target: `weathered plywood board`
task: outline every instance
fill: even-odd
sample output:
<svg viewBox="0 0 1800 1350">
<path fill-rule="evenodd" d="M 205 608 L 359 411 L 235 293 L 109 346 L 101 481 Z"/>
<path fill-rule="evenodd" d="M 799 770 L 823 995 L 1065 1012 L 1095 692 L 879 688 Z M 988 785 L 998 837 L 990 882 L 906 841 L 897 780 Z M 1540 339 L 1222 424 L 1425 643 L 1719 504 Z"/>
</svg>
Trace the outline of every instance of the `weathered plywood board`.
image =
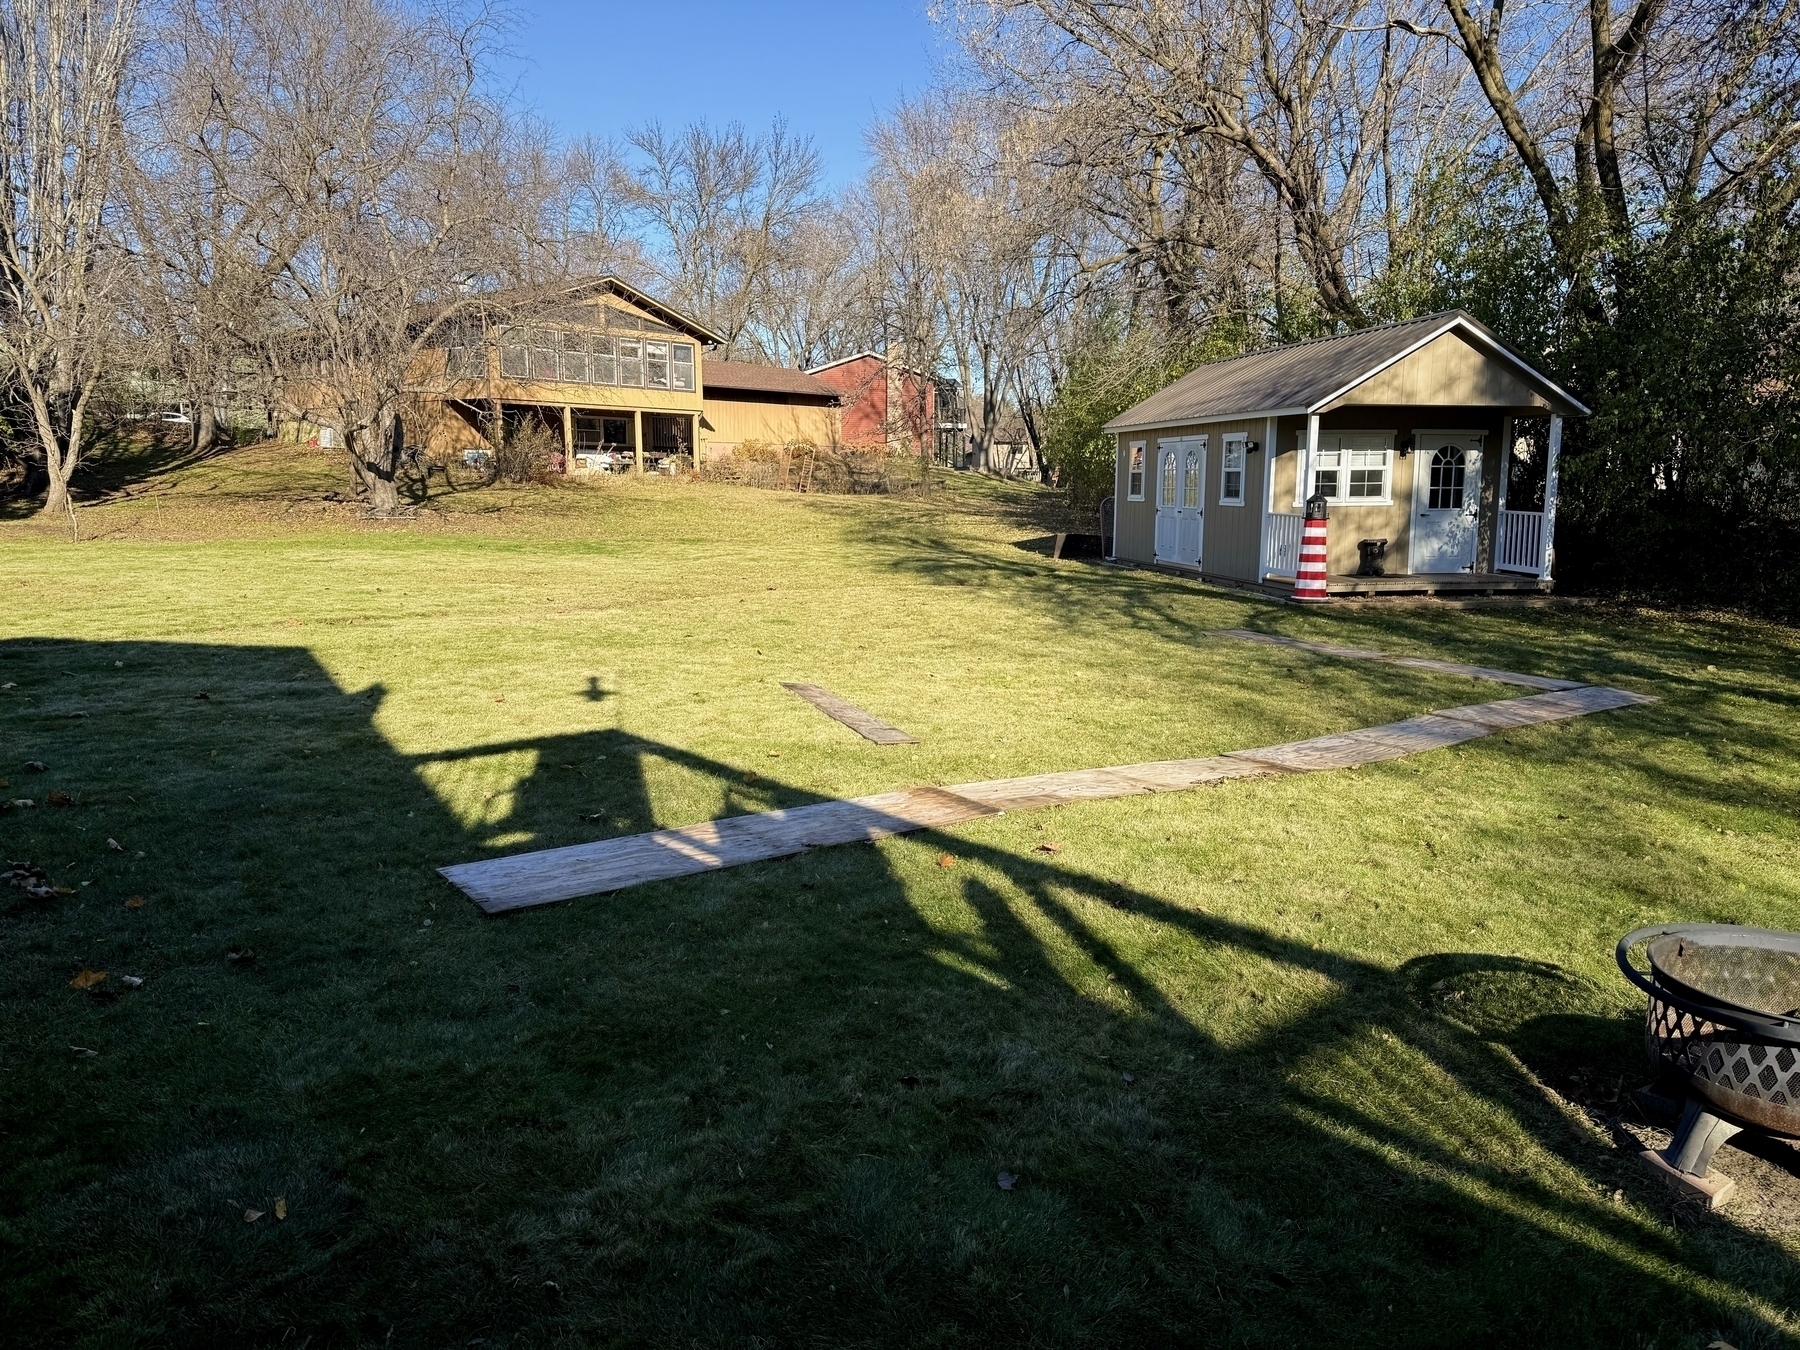
<svg viewBox="0 0 1800 1350">
<path fill-rule="evenodd" d="M 816 685 L 784 682 L 782 686 L 870 741 L 880 744 L 917 744 L 916 738 L 886 723 L 836 695 Z"/>
<path fill-rule="evenodd" d="M 1347 659 L 1386 660 L 1385 654 L 1375 650 L 1313 642 L 1249 630 L 1212 630 L 1210 635 L 1307 651 L 1311 653 Z"/>
<path fill-rule="evenodd" d="M 1467 721 L 1494 729 L 1517 728 L 1631 706 L 1658 702 L 1654 697 L 1602 686 L 1583 686 L 1572 689 L 1477 705 L 1469 705 L 1441 710 L 1436 715 L 1440 717 Z"/>
<path fill-rule="evenodd" d="M 440 872 L 489 914 L 623 889 L 633 885 L 791 855 L 811 848 L 866 841 L 915 830 L 942 827 L 1000 813 L 998 809 L 940 788 L 924 787 L 848 800 L 725 818 L 701 824 L 440 868 Z"/>
<path fill-rule="evenodd" d="M 1411 668 L 1475 678 L 1549 691 L 1583 688 L 1581 682 L 1509 671 L 1477 665 L 1426 658 L 1392 656 L 1375 650 L 1308 641 L 1248 630 L 1211 630 L 1210 635 L 1285 647 L 1342 659 L 1367 660 Z"/>
<path fill-rule="evenodd" d="M 1300 772 L 1348 768 L 1447 747 L 1490 734 L 1488 729 L 1474 722 L 1427 715 L 1392 724 L 1262 748 L 1233 752 L 1228 757 Z"/>
</svg>

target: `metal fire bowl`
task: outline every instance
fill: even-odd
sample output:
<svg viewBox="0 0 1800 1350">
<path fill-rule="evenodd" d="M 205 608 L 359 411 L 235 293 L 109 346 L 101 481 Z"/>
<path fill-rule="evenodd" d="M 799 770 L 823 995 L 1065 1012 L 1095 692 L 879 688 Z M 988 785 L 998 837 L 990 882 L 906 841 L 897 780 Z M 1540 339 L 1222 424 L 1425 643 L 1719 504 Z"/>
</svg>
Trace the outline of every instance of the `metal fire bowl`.
<svg viewBox="0 0 1800 1350">
<path fill-rule="evenodd" d="M 1800 934 L 1739 926 L 1690 924 L 1646 927 L 1630 933 L 1619 942 L 1615 956 L 1624 975 L 1647 994 L 1646 1048 L 1652 1062 L 1682 1074 L 1694 1094 L 1723 1116 L 1785 1136 L 1800 1137 Z M 1632 947 L 1646 942 L 1651 971 L 1639 971 L 1629 958 Z"/>
</svg>

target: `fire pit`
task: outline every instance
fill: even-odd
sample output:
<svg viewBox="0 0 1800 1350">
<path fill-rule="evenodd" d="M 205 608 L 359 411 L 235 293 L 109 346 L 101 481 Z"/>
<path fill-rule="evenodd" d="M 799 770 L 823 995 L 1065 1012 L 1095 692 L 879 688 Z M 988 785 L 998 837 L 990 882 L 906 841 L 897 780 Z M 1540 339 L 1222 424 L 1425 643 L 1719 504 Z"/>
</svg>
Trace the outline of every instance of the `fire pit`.
<svg viewBox="0 0 1800 1350">
<path fill-rule="evenodd" d="M 1624 975 L 1647 994 L 1646 1048 L 1653 1063 L 1685 1083 L 1686 1099 L 1673 1141 L 1666 1150 L 1645 1156 L 1670 1174 L 1670 1180 L 1716 1207 L 1725 1200 L 1732 1183 L 1711 1177 L 1711 1161 L 1719 1146 L 1746 1127 L 1800 1139 L 1800 934 L 1731 925 L 1683 924 L 1641 928 L 1620 939 L 1615 956 Z M 1645 942 L 1651 970 L 1646 973 L 1634 967 L 1629 953 Z"/>
</svg>

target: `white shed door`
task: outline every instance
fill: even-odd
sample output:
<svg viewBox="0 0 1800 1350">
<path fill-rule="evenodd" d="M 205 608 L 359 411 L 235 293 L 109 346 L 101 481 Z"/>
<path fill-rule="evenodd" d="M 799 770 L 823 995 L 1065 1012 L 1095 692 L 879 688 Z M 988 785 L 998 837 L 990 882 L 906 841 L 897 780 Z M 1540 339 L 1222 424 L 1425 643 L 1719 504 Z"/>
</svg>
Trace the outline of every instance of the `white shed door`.
<svg viewBox="0 0 1800 1350">
<path fill-rule="evenodd" d="M 1475 563 L 1480 501 L 1482 438 L 1477 435 L 1420 434 L 1416 451 L 1411 566 L 1413 573 L 1434 574 L 1472 571 Z"/>
<path fill-rule="evenodd" d="M 1207 439 L 1199 437 L 1159 441 L 1158 507 L 1156 521 L 1155 555 L 1157 560 L 1197 568 L 1200 564 L 1203 540 L 1203 509 Z"/>
</svg>

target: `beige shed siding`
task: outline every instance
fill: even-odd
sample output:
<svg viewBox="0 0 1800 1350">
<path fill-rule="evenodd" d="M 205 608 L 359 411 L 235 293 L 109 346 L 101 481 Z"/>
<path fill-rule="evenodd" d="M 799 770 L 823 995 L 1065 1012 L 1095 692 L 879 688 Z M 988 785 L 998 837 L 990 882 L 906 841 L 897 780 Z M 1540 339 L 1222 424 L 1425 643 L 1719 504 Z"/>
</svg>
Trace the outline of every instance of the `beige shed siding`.
<svg viewBox="0 0 1800 1350">
<path fill-rule="evenodd" d="M 1327 412 L 1354 405 L 1455 405 L 1550 410 L 1549 402 L 1506 364 L 1475 348 L 1459 332 L 1447 332 L 1360 384 L 1326 408 Z"/>
<path fill-rule="evenodd" d="M 1208 436 L 1207 475 L 1202 551 L 1202 573 L 1240 580 L 1259 580 L 1257 573 L 1261 543 L 1262 473 L 1266 455 L 1260 451 L 1245 457 L 1245 485 L 1242 506 L 1224 506 L 1220 500 L 1223 478 L 1223 448 L 1225 436 L 1240 434 L 1259 444 L 1264 438 L 1266 418 L 1207 424 L 1188 433 Z"/>
</svg>

